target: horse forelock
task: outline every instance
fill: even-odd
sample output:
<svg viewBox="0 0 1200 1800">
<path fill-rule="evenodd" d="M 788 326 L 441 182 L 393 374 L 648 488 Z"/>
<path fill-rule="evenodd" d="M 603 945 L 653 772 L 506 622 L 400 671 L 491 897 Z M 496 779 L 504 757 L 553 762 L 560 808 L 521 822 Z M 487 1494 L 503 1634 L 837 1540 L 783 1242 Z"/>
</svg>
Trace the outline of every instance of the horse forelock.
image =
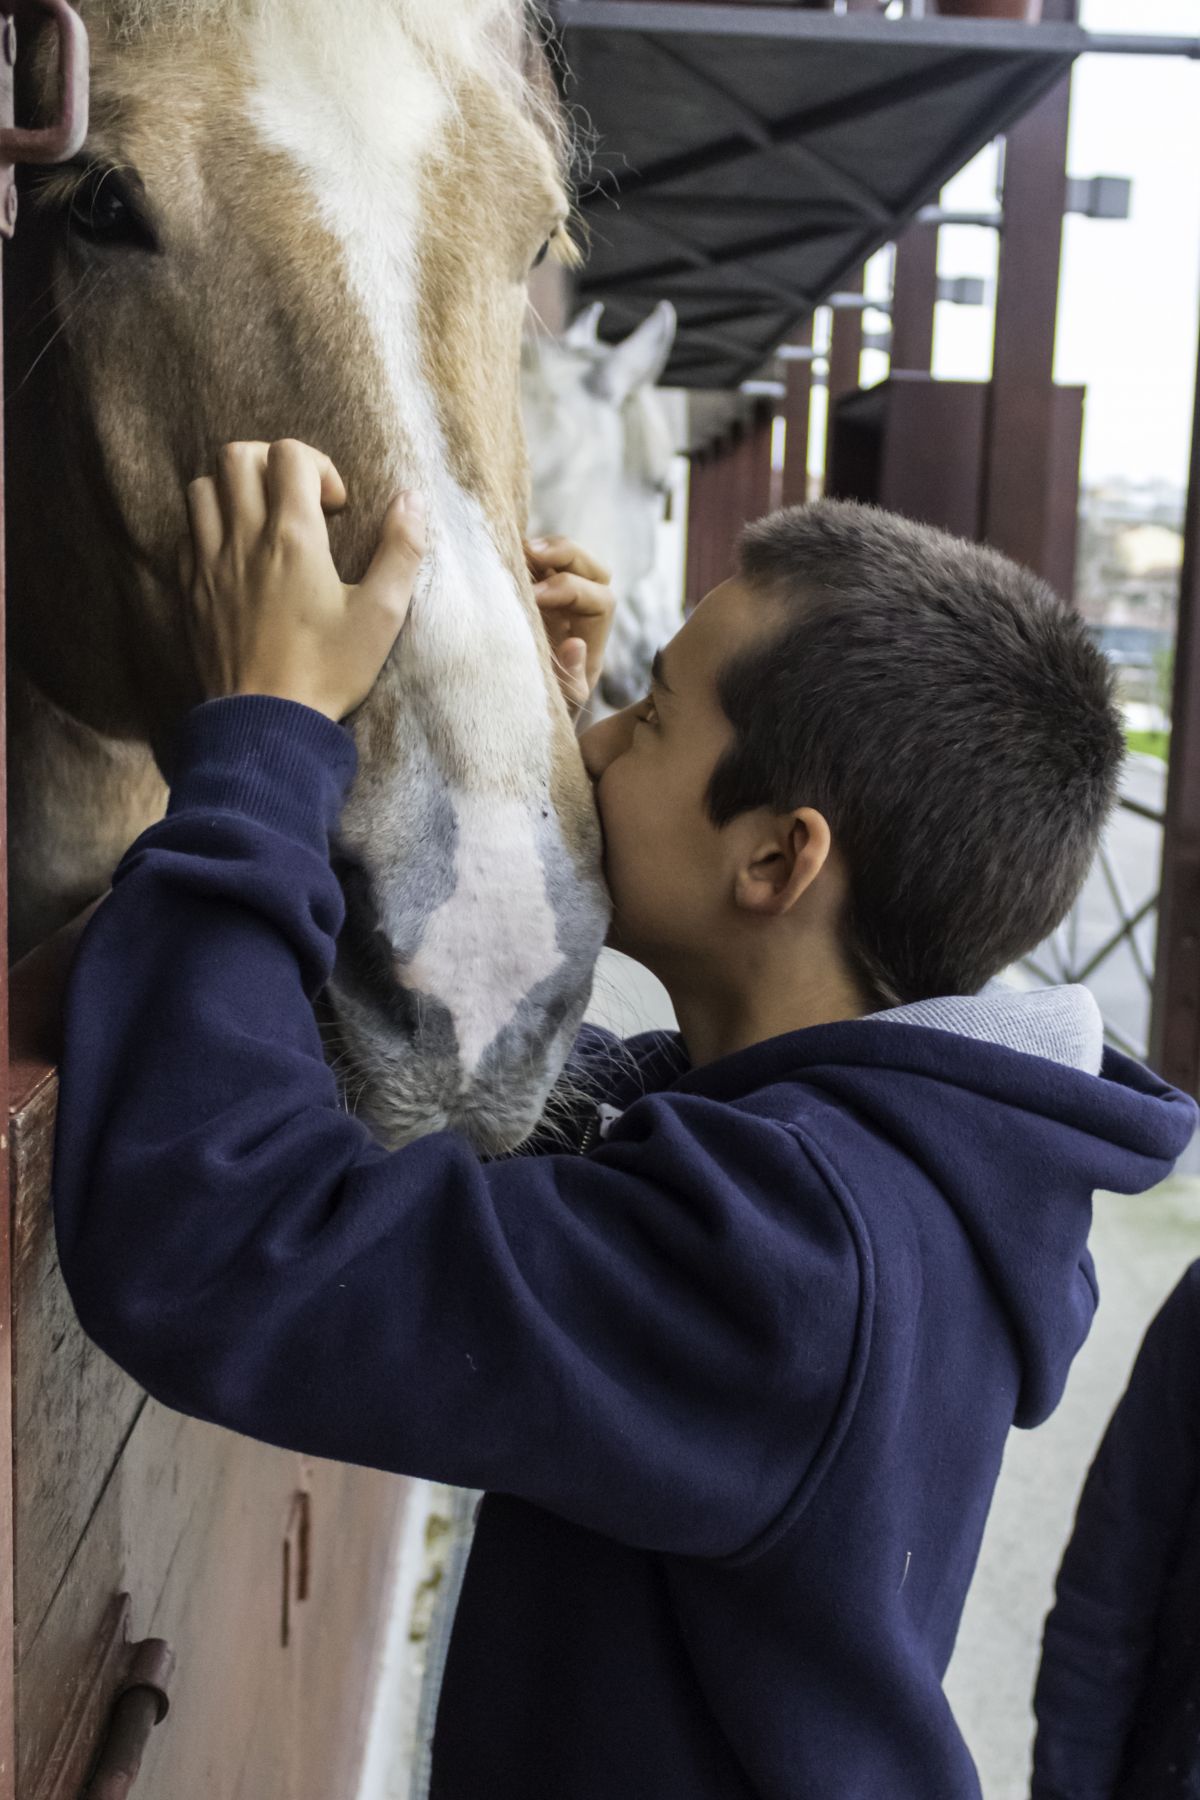
<svg viewBox="0 0 1200 1800">
<path fill-rule="evenodd" d="M 399 25 L 420 48 L 429 65 L 451 93 L 465 73 L 481 76 L 510 95 L 539 127 L 565 171 L 571 152 L 569 125 L 549 74 L 544 49 L 544 31 L 524 0 L 355 0 L 353 25 L 330 8 L 326 0 L 76 0 L 90 27 L 125 45 L 152 45 L 157 41 L 231 36 L 248 30 L 280 32 L 321 46 L 350 35 L 365 42 L 381 21 Z"/>
</svg>

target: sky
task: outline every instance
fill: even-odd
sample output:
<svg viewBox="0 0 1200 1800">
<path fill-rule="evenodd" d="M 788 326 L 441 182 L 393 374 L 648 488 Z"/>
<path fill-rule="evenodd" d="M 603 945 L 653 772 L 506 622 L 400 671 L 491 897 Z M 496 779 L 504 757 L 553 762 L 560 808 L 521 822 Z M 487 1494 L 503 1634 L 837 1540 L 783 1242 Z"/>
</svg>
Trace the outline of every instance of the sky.
<svg viewBox="0 0 1200 1800">
<path fill-rule="evenodd" d="M 1055 372 L 1057 381 L 1087 385 L 1082 477 L 1086 486 L 1116 478 L 1185 485 L 1193 408 L 1200 294 L 1200 61 L 1092 54 L 1077 61 L 1073 78 L 1068 169 L 1073 176 L 1118 175 L 1133 179 L 1130 220 L 1095 221 L 1069 215 L 1065 222 Z M 990 370 L 991 311 L 940 304 L 935 329 L 934 372 L 945 378 L 986 378 Z M 1200 36 L 1200 0 L 1082 0 L 1081 22 L 1092 30 Z M 997 235 L 981 228 L 945 227 L 940 234 L 939 269 L 942 274 L 995 276 Z M 943 203 L 960 210 L 987 210 L 995 204 L 997 155 L 989 148 L 943 192 Z M 887 292 L 889 271 L 883 267 L 868 270 L 867 292 Z M 887 366 L 867 353 L 863 380 L 878 380 Z M 867 330 L 885 325 L 883 315 L 867 314 Z"/>
</svg>

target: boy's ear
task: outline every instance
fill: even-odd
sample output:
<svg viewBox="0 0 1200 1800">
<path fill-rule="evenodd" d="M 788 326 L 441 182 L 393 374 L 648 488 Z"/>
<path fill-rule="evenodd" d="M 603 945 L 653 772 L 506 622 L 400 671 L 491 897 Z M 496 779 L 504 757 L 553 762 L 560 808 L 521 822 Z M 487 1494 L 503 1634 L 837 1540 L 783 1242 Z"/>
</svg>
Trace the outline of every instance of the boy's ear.
<svg viewBox="0 0 1200 1800">
<path fill-rule="evenodd" d="M 792 814 L 779 815 L 775 822 L 776 829 L 754 841 L 750 858 L 738 869 L 735 879 L 734 900 L 739 908 L 765 917 L 787 914 L 825 868 L 833 842 L 825 816 L 811 808 L 802 808 Z"/>
</svg>

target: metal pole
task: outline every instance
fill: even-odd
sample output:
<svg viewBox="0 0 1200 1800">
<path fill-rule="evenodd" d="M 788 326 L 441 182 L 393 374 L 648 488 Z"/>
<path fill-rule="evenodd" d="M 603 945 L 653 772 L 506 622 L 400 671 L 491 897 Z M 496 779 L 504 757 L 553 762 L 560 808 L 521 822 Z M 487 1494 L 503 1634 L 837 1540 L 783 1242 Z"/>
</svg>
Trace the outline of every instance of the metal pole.
<svg viewBox="0 0 1200 1800">
<path fill-rule="evenodd" d="M 1167 1080 L 1200 1098 L 1200 359 L 1199 355 L 1188 495 L 1185 516 L 1185 545 L 1178 606 L 1170 751 L 1164 829 L 1163 858 L 1151 1023 L 1149 1061 Z"/>
</svg>

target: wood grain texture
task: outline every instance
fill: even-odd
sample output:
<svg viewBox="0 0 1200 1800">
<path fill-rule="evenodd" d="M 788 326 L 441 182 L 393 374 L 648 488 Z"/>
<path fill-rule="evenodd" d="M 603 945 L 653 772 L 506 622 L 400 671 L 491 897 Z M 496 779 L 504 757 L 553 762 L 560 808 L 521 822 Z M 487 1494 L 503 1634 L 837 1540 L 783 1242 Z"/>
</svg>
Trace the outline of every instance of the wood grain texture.
<svg viewBox="0 0 1200 1800">
<path fill-rule="evenodd" d="M 181 1416 L 150 1400 L 85 1337 L 75 1319 L 57 1264 L 49 1202 L 57 1081 L 44 1053 L 54 1037 L 64 956 L 39 954 L 15 973 L 20 1042 L 14 1036 L 12 1129 L 15 1601 L 9 1644 L 15 1645 L 16 1791 L 25 1800 L 69 1800 L 102 1739 L 123 1664 L 112 1643 L 114 1601 L 128 1592 L 130 1636 L 166 1638 L 177 1657 L 170 1714 L 152 1734 L 137 1783 L 136 1800 L 172 1800 L 202 1792 L 207 1800 L 352 1800 L 389 1596 L 387 1574 L 407 1485 L 394 1476 L 304 1458 Z M 300 1593 L 297 1519 L 307 1513 L 307 1594 Z M 286 1579 L 290 1583 L 288 1643 L 282 1642 Z"/>
</svg>

